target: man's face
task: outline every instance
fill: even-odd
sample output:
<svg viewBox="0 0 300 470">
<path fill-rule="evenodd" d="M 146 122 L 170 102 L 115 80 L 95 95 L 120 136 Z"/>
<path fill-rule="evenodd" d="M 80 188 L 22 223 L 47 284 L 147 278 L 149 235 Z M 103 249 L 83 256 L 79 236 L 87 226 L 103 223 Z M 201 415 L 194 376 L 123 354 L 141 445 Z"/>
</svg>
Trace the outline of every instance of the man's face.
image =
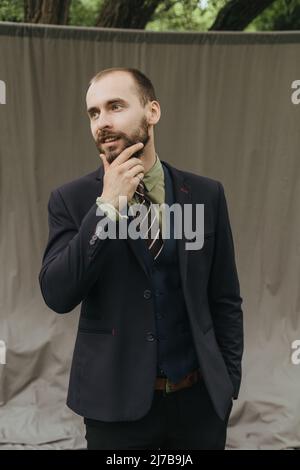
<svg viewBox="0 0 300 470">
<path fill-rule="evenodd" d="M 96 144 L 99 153 L 104 153 L 109 164 L 126 148 L 138 142 L 142 142 L 145 147 L 149 139 L 149 127 L 146 116 L 146 110 L 140 102 L 137 89 L 134 81 L 130 74 L 125 72 L 113 72 L 92 84 L 88 90 L 86 99 L 92 134 Z M 142 155 L 144 148 L 134 154 L 134 158 Z M 105 141 L 110 138 L 114 141 Z"/>
</svg>

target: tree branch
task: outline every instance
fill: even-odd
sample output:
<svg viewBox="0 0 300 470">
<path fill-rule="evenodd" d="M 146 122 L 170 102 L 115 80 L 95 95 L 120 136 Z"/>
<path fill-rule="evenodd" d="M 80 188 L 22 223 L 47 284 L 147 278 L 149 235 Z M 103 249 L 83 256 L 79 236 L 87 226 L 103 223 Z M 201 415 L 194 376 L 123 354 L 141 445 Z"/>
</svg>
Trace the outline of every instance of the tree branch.
<svg viewBox="0 0 300 470">
<path fill-rule="evenodd" d="M 241 31 L 245 29 L 254 19 L 268 7 L 273 4 L 275 0 L 230 0 L 219 12 L 213 24 L 208 30 L 218 30 Z"/>
<path fill-rule="evenodd" d="M 99 16 L 96 22 L 96 26 L 105 27 L 123 28 L 140 29 L 144 29 L 146 25 L 150 20 L 157 7 L 163 0 L 131 0 L 129 3 L 128 0 L 105 0 L 100 12 Z"/>
</svg>

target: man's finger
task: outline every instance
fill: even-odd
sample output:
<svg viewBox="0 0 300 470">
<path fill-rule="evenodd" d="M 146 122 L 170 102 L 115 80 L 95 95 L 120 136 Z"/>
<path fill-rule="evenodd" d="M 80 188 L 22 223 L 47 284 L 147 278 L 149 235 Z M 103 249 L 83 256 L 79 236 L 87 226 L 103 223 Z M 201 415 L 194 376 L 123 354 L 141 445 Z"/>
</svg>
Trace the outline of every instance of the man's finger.
<svg viewBox="0 0 300 470">
<path fill-rule="evenodd" d="M 105 172 L 109 167 L 109 163 L 108 163 L 105 155 L 104 154 L 100 154 L 100 157 L 103 163 L 104 169 Z"/>
<path fill-rule="evenodd" d="M 133 145 L 129 147 L 128 147 L 121 152 L 119 156 L 115 159 L 111 165 L 115 166 L 118 165 L 119 165 L 129 159 L 134 153 L 143 148 L 144 144 L 140 142 L 138 143 Z"/>
</svg>

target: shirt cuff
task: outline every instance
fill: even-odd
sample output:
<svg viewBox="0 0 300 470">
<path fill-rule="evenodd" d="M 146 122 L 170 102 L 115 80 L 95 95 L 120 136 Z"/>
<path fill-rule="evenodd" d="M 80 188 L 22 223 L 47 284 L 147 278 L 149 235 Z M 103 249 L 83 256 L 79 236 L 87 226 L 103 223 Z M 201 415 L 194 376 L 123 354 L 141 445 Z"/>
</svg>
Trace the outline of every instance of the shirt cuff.
<svg viewBox="0 0 300 470">
<path fill-rule="evenodd" d="M 96 203 L 99 208 L 112 220 L 114 221 L 118 220 L 118 212 L 116 208 L 111 204 L 107 202 L 103 201 L 104 200 L 100 197 L 99 196 L 96 200 Z"/>
<path fill-rule="evenodd" d="M 101 196 L 96 199 L 96 203 L 99 208 L 112 220 L 117 222 L 120 218 L 124 219 L 128 219 L 128 215 L 120 213 L 113 205 L 103 200 Z"/>
</svg>

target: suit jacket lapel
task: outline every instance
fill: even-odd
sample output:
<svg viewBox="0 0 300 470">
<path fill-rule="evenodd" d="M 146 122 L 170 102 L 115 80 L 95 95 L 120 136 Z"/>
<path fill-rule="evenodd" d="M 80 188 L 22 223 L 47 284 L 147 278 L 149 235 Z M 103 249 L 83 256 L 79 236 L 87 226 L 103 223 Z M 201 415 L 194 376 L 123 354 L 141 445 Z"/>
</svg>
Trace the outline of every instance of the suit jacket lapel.
<svg viewBox="0 0 300 470">
<path fill-rule="evenodd" d="M 179 262 L 179 266 L 182 282 L 184 284 L 186 279 L 187 267 L 187 251 L 185 247 L 186 240 L 184 232 L 184 204 L 190 204 L 192 199 L 191 198 L 192 195 L 190 186 L 187 183 L 185 176 L 183 172 L 173 167 L 168 163 L 162 160 L 162 164 L 166 166 L 169 169 L 172 180 L 174 193 L 174 203 L 180 204 L 182 211 L 182 222 L 181 227 L 182 237 L 179 239 L 177 239 L 177 249 Z"/>
</svg>

